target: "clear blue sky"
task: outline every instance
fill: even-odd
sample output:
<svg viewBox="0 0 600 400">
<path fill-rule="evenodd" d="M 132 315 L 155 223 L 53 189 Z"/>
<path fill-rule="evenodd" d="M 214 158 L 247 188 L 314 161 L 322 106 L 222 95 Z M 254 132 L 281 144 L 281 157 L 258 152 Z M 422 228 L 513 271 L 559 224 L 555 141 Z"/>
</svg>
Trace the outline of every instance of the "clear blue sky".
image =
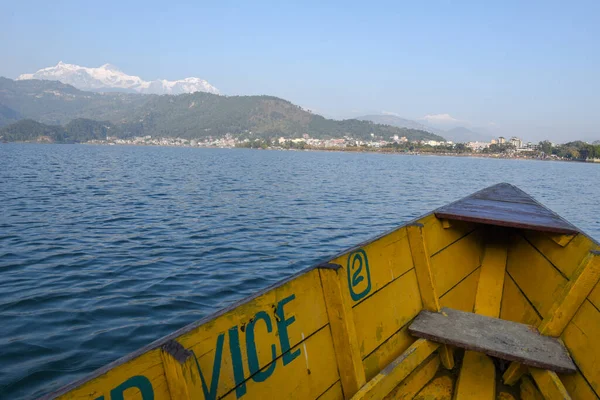
<svg viewBox="0 0 600 400">
<path fill-rule="evenodd" d="M 279 96 L 328 116 L 348 117 L 366 113 L 393 112 L 411 120 L 441 114 L 436 120 L 458 120 L 450 124 L 478 127 L 508 136 L 516 134 L 533 141 L 546 137 L 559 141 L 577 138 L 600 139 L 600 2 L 501 1 L 387 2 L 270 2 L 250 1 L 237 3 L 222 1 L 159 2 L 101 1 L 8 1 L 0 3 L 0 75 L 10 78 L 64 61 L 85 66 L 115 65 L 127 73 L 149 79 L 178 79 L 190 76 L 205 78 L 225 94 L 269 94 Z"/>
</svg>

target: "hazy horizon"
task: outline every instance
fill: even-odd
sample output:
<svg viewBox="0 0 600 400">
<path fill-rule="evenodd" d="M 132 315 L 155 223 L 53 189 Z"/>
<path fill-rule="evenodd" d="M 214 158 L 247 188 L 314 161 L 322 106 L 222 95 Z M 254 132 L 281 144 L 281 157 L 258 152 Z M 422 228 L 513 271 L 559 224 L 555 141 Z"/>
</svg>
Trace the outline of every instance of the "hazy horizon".
<svg viewBox="0 0 600 400">
<path fill-rule="evenodd" d="M 168 9 L 156 2 L 125 3 L 109 1 L 97 6 L 75 2 L 47 3 L 43 2 L 2 4 L 0 16 L 0 48 L 4 62 L 0 64 L 0 76 L 12 78 L 63 62 L 89 67 L 110 63 L 127 73 L 148 80 L 162 79 L 175 80 L 191 77 L 204 79 L 227 95 L 267 94 L 280 97 L 325 116 L 338 119 L 370 114 L 392 114 L 442 129 L 463 126 L 489 135 L 518 136 L 531 141 L 549 139 L 558 142 L 573 140 L 600 140 L 600 78 L 599 28 L 595 21 L 600 9 L 599 2 L 580 2 L 576 5 L 553 3 L 524 4 L 512 3 L 432 3 L 428 5 L 387 3 L 363 5 L 346 2 L 335 4 L 306 3 L 302 6 L 276 3 L 255 3 L 247 5 L 179 5 L 171 2 Z"/>
</svg>

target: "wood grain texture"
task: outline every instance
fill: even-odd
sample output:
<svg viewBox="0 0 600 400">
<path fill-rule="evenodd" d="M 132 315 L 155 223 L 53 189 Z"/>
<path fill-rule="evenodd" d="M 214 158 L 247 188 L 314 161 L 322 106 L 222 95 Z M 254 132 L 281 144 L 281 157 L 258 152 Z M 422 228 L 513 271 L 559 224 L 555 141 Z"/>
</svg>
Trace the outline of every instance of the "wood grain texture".
<svg viewBox="0 0 600 400">
<path fill-rule="evenodd" d="M 567 234 L 573 234 L 578 232 L 577 228 L 538 202 L 521 190 L 512 185 L 506 183 L 502 183 L 483 190 L 470 196 L 436 210 L 435 215 L 440 219 L 444 218 L 454 220 L 466 221 L 501 226 Z"/>
<path fill-rule="evenodd" d="M 359 347 L 363 358 L 370 354 L 391 336 L 416 316 L 423 309 L 415 273 L 412 269 L 407 273 L 353 308 L 354 317 Z"/>
<path fill-rule="evenodd" d="M 538 328 L 541 334 L 557 337 L 560 336 L 568 323 L 572 318 L 598 282 L 600 278 L 600 256 L 597 252 L 591 251 L 580 264 L 574 273 L 572 278 L 565 287 L 564 292 L 555 303 L 552 307 L 548 315 L 542 322 Z"/>
<path fill-rule="evenodd" d="M 495 400 L 496 394 L 495 367 L 491 359 L 486 355 L 482 353 L 473 351 L 465 351 L 463 362 L 458 380 L 454 399 L 457 400 L 485 399 L 490 400 Z"/>
<path fill-rule="evenodd" d="M 403 354 L 387 366 L 377 375 L 361 388 L 352 399 L 355 400 L 380 399 L 384 397 L 403 381 L 407 376 L 423 363 L 440 345 L 436 343 L 423 339 L 419 339 L 412 344 Z"/>
<path fill-rule="evenodd" d="M 592 386 L 597 395 L 600 396 L 600 369 L 599 365 L 600 361 L 600 312 L 589 301 L 585 301 L 582 305 L 563 333 L 562 338 L 576 364 L 585 378 Z"/>
<path fill-rule="evenodd" d="M 542 319 L 518 287 L 510 275 L 506 274 L 505 279 L 500 317 L 502 319 L 526 324 L 536 326 L 538 326 Z"/>
<path fill-rule="evenodd" d="M 491 244 L 486 246 L 477 289 L 474 309 L 475 313 L 495 318 L 499 317 L 504 284 L 507 256 L 507 246 Z"/>
<path fill-rule="evenodd" d="M 187 350 L 177 342 L 174 339 L 161 346 L 161 354 L 163 361 L 163 365 L 171 399 L 201 398 L 204 397 L 201 381 L 196 364 L 193 353 Z"/>
<path fill-rule="evenodd" d="M 336 269 L 324 268 L 319 270 L 333 341 L 340 378 L 345 398 L 349 398 L 361 388 L 366 382 L 365 373 L 358 344 L 350 296 L 345 283 L 345 272 L 341 267 Z"/>
<path fill-rule="evenodd" d="M 568 278 L 570 279 L 572 275 L 581 261 L 590 251 L 599 247 L 584 234 L 578 234 L 567 244 L 563 248 L 558 244 L 546 233 L 530 231 L 524 231 L 525 238 L 557 268 Z"/>
<path fill-rule="evenodd" d="M 407 225 L 407 231 L 412 258 L 418 282 L 420 294 L 423 304 L 423 308 L 432 311 L 439 311 L 440 307 L 438 294 L 436 290 L 436 285 L 433 275 L 422 224 L 416 224 Z M 448 369 L 452 369 L 454 365 L 453 351 L 449 346 L 443 345 L 440 351 L 440 359 L 443 365 Z"/>
<path fill-rule="evenodd" d="M 510 246 L 508 254 L 507 271 L 541 316 L 546 317 L 556 299 L 561 297 L 564 288 L 568 281 L 551 263 L 522 237 L 518 237 L 514 243 Z"/>
<path fill-rule="evenodd" d="M 555 372 L 536 368 L 530 368 L 530 372 L 544 398 L 548 400 L 570 400 L 571 398 L 568 392 Z"/>
<path fill-rule="evenodd" d="M 400 384 L 383 399 L 386 400 L 412 400 L 415 396 L 435 375 L 439 368 L 440 362 L 439 357 L 434 353 L 416 369 Z"/>
<path fill-rule="evenodd" d="M 479 351 L 489 355 L 507 360 L 521 362 L 529 366 L 544 368 L 560 372 L 575 372 L 576 368 L 569 356 L 568 351 L 557 339 L 540 335 L 532 326 L 445 308 L 439 313 L 422 311 L 409 327 L 409 332 L 415 336 L 455 346 L 469 350 Z"/>
<path fill-rule="evenodd" d="M 452 400 L 452 397 L 454 389 L 454 381 L 451 377 L 447 375 L 443 375 L 435 378 L 425 385 L 413 399 L 414 400 Z"/>
<path fill-rule="evenodd" d="M 521 400 L 543 400 L 544 398 L 530 378 L 526 376 L 522 378 L 520 386 L 520 392 Z"/>
</svg>

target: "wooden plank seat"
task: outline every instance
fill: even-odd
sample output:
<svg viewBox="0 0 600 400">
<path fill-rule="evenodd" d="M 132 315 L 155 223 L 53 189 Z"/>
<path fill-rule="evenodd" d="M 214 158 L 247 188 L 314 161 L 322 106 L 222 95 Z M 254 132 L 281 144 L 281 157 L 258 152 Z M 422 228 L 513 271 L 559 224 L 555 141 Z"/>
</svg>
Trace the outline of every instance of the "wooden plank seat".
<svg viewBox="0 0 600 400">
<path fill-rule="evenodd" d="M 558 339 L 541 335 L 534 327 L 514 322 L 447 308 L 442 308 L 440 312 L 421 311 L 409 327 L 409 332 L 414 336 L 445 344 L 476 351 L 495 357 L 511 361 L 516 361 L 525 365 L 562 373 L 574 373 L 577 369 L 570 357 L 568 351 Z"/>
</svg>

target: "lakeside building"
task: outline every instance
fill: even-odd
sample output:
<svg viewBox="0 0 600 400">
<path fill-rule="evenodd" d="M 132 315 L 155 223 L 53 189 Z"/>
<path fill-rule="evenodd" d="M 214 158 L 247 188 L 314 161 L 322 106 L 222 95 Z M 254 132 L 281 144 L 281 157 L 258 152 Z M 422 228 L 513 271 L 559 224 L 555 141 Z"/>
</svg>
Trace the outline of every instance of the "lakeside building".
<svg viewBox="0 0 600 400">
<path fill-rule="evenodd" d="M 477 141 L 467 142 L 467 146 L 471 148 L 475 151 L 480 151 L 490 146 L 490 143 Z"/>
<path fill-rule="evenodd" d="M 513 136 L 510 140 L 510 144 L 511 144 L 517 149 L 519 149 L 523 147 L 523 143 L 522 140 L 517 137 Z"/>
</svg>

